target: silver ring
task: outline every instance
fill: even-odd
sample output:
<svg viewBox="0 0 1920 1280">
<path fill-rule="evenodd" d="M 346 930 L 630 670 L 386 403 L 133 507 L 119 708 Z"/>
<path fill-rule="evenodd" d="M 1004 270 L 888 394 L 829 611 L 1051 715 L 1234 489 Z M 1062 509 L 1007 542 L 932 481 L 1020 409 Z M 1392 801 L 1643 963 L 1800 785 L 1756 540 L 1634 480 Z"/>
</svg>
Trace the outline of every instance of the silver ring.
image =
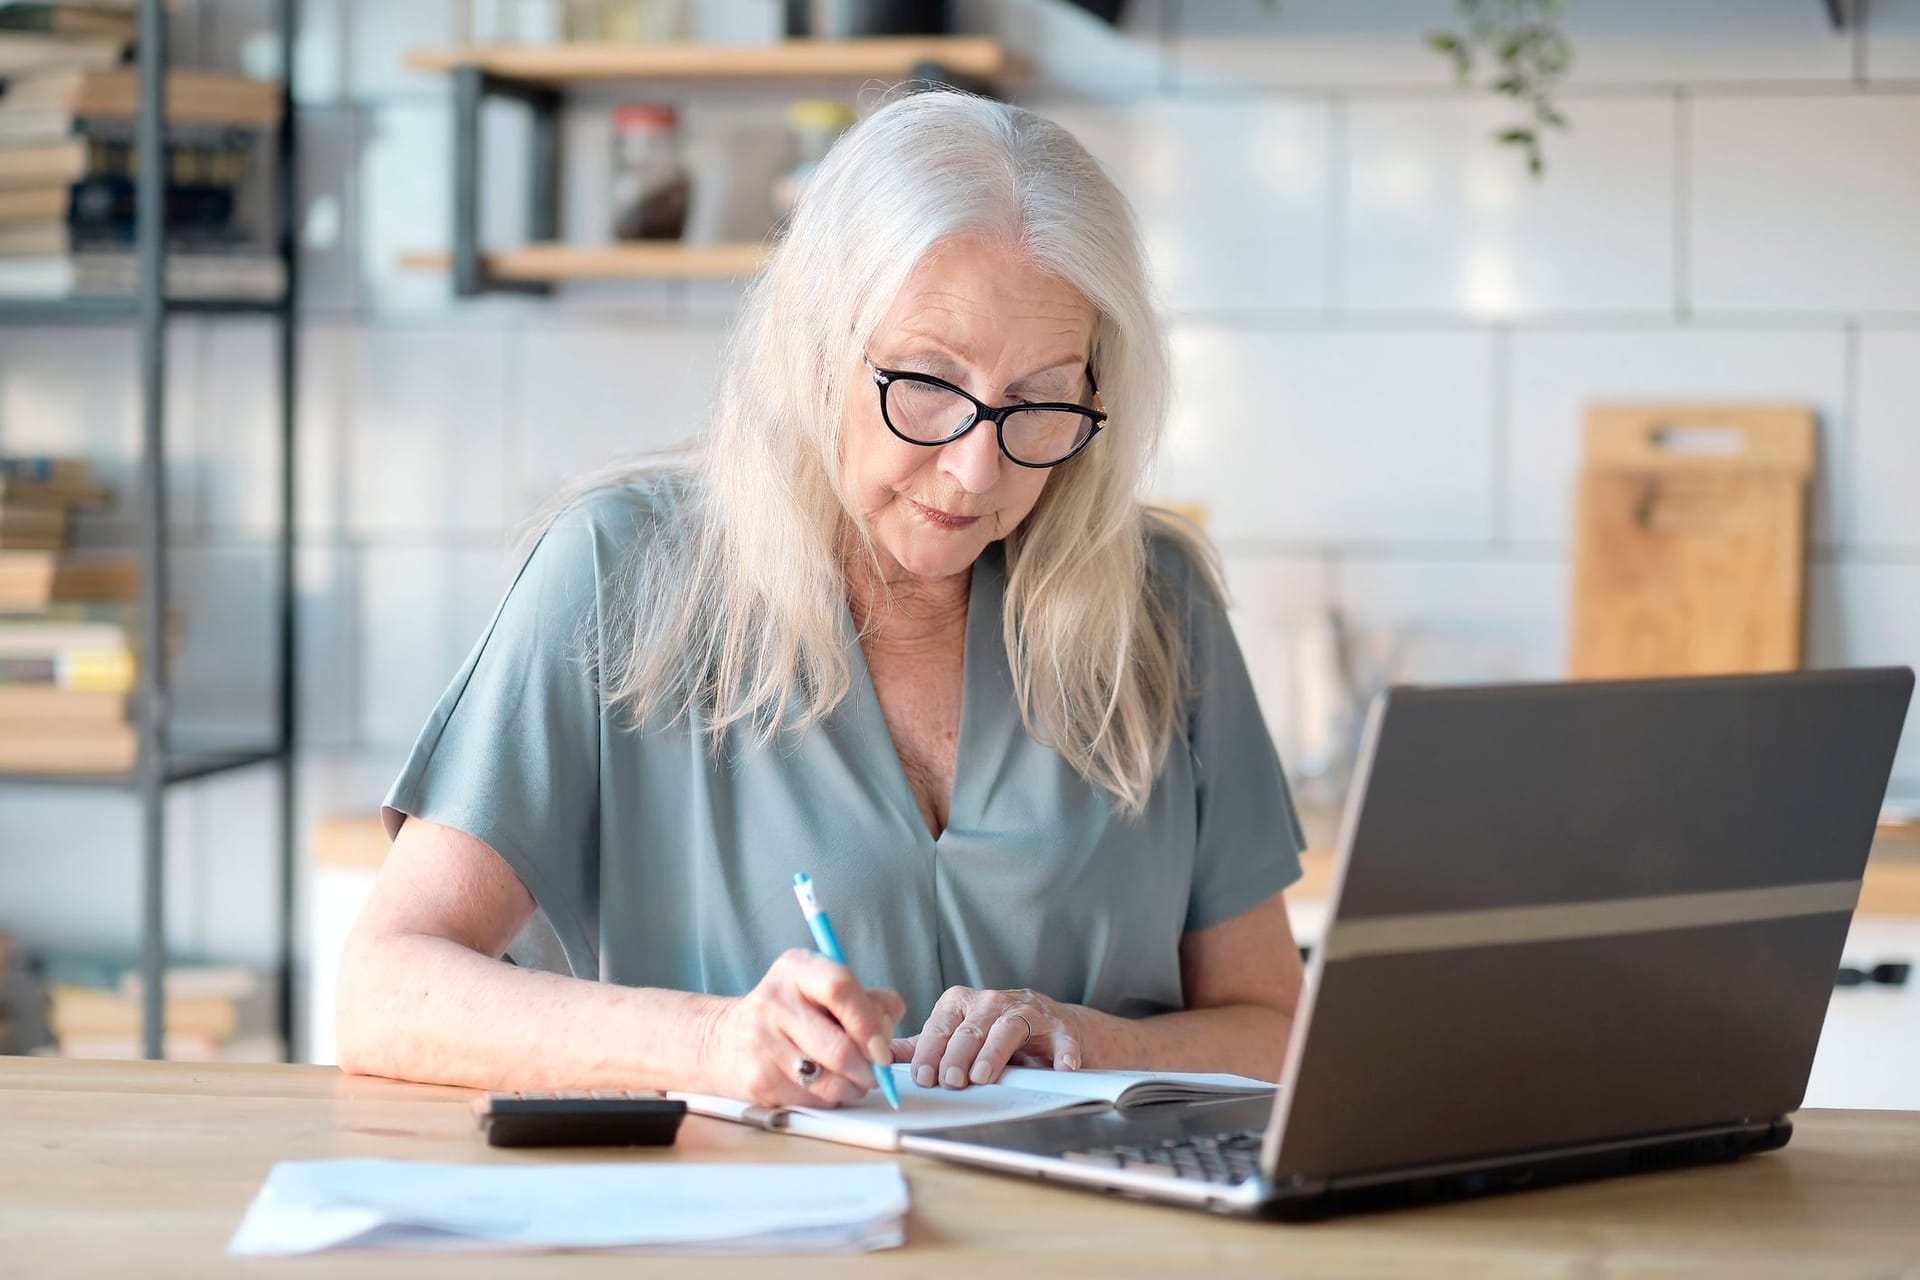
<svg viewBox="0 0 1920 1280">
<path fill-rule="evenodd" d="M 811 1059 L 803 1056 L 796 1061 L 793 1070 L 793 1077 L 801 1087 L 809 1087 L 820 1075 L 821 1069 L 818 1063 Z"/>
<path fill-rule="evenodd" d="M 1034 1038 L 1034 1032 L 1030 1022 L 1025 1016 L 1017 1011 L 1009 1010 L 1001 1016 L 1003 1017 L 1018 1018 L 1026 1029 L 1026 1035 L 1021 1043 L 1024 1044 Z"/>
</svg>

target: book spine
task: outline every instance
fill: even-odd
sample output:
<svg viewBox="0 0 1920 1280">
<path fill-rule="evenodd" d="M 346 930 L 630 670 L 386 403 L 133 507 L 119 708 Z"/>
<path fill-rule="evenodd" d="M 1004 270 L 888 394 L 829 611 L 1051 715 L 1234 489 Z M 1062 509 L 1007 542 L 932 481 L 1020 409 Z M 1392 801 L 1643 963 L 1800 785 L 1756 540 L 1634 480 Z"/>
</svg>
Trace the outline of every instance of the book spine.
<svg viewBox="0 0 1920 1280">
<path fill-rule="evenodd" d="M 239 128 L 172 128 L 165 149 L 169 243 L 180 248 L 267 251 L 261 229 L 243 217 L 249 185 L 256 181 L 257 133 Z M 82 125 L 89 147 L 88 174 L 71 188 L 68 220 L 75 252 L 128 250 L 134 242 L 137 206 L 135 188 L 142 159 L 126 122 L 89 120 Z"/>
</svg>

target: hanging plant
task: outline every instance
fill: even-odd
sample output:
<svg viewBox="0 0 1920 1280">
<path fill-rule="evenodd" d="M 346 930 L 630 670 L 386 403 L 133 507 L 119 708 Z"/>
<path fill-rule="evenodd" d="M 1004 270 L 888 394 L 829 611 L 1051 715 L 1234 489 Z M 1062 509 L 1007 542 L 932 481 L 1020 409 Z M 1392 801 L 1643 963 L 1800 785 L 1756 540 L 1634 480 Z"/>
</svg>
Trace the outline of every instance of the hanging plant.
<svg viewBox="0 0 1920 1280">
<path fill-rule="evenodd" d="M 1490 56 L 1494 65 L 1488 87 L 1495 93 L 1511 99 L 1523 110 L 1523 119 L 1496 130 L 1495 141 L 1521 151 L 1530 174 L 1538 179 L 1546 170 L 1542 130 L 1568 128 L 1568 121 L 1551 100 L 1558 81 L 1572 62 L 1571 46 L 1557 25 L 1566 0 L 1455 0 L 1465 30 L 1437 30 L 1426 34 L 1427 45 L 1452 61 L 1459 84 L 1471 85 L 1479 58 Z"/>
<path fill-rule="evenodd" d="M 1567 129 L 1568 121 L 1552 102 L 1553 89 L 1572 61 L 1571 47 L 1558 25 L 1566 0 L 1455 0 L 1465 30 L 1433 30 L 1425 36 L 1426 45 L 1452 61 L 1460 85 L 1472 85 L 1477 62 L 1490 56 L 1495 68 L 1488 87 L 1497 94 L 1513 99 L 1525 112 L 1522 120 L 1496 130 L 1495 141 L 1521 151 L 1530 174 L 1537 178 L 1545 172 L 1545 156 L 1541 133 L 1548 128 Z M 1258 0 L 1269 13 L 1279 13 L 1279 0 Z"/>
</svg>

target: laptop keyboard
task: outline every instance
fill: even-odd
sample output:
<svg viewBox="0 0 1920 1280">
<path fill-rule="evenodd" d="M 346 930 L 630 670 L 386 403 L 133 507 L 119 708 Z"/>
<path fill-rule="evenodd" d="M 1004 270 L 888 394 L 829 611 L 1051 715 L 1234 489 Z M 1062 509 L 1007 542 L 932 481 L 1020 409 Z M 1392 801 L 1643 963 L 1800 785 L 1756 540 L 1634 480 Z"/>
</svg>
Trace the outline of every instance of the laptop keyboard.
<svg viewBox="0 0 1920 1280">
<path fill-rule="evenodd" d="M 1166 1140 L 1159 1143 L 1139 1146 L 1117 1145 L 1064 1153 L 1062 1158 L 1076 1163 L 1220 1184 L 1236 1184 L 1258 1173 L 1263 1130 L 1255 1128 Z"/>
</svg>

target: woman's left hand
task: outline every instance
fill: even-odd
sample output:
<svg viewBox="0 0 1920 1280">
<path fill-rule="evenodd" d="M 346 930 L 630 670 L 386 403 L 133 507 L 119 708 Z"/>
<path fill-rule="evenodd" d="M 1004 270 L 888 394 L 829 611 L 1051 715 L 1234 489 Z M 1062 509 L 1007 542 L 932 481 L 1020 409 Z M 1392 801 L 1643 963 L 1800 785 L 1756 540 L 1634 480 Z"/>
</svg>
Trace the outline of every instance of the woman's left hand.
<svg viewBox="0 0 1920 1280">
<path fill-rule="evenodd" d="M 1030 989 L 982 990 L 955 986 L 942 994 L 919 1035 L 893 1040 L 894 1062 L 912 1062 L 914 1082 L 926 1088 L 938 1083 L 953 1088 L 996 1081 L 1008 1065 L 1052 1067 L 1061 1070 L 1079 1070 L 1084 1058 L 1077 1006 L 1062 1004 Z"/>
</svg>

